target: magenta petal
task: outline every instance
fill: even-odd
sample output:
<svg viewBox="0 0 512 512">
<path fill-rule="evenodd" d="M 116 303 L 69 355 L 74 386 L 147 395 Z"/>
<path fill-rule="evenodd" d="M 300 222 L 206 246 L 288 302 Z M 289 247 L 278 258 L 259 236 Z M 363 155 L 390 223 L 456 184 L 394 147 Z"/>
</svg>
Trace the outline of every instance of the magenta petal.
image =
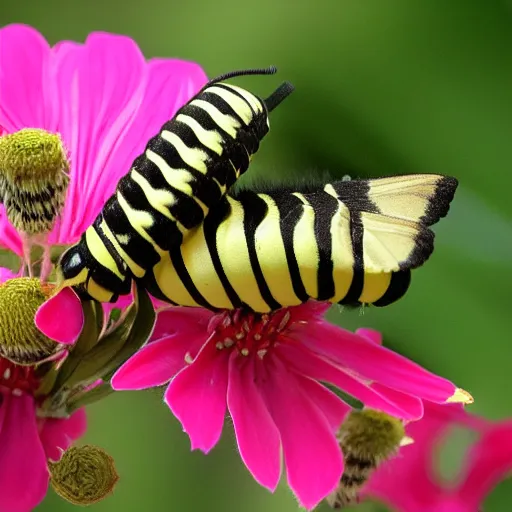
<svg viewBox="0 0 512 512">
<path fill-rule="evenodd" d="M 45 110 L 42 92 L 45 88 L 43 77 L 43 71 L 50 53 L 49 46 L 41 34 L 29 26 L 18 24 L 13 24 L 0 29 L 0 126 L 4 127 L 9 133 L 25 127 L 43 127 Z"/>
<path fill-rule="evenodd" d="M 0 410 L 0 421 L 1 425 L 0 440 L 0 512 L 30 512 L 42 501 L 46 494 L 49 478 L 46 462 L 46 457 L 40 440 L 36 421 L 35 406 L 33 398 L 25 394 L 19 397 L 8 394 L 3 396 L 3 400 Z"/>
<path fill-rule="evenodd" d="M 226 397 L 228 381 L 228 366 L 229 350 L 218 350 L 213 343 L 207 342 L 194 361 L 187 367 L 177 374 L 170 384 L 165 394 L 165 401 L 173 413 L 182 424 L 184 430 L 190 437 L 192 450 L 199 449 L 205 453 L 209 452 L 218 441 L 221 435 L 226 411 Z"/>
<path fill-rule="evenodd" d="M 67 449 L 73 442 L 83 436 L 86 432 L 87 424 L 85 409 L 78 410 L 68 418 L 61 419 L 45 418 L 39 420 L 40 438 L 47 457 L 51 460 L 56 461 L 60 459 L 63 451 Z"/>
<path fill-rule="evenodd" d="M 300 340 L 312 350 L 330 358 L 334 362 L 343 367 L 353 370 L 366 379 L 424 399 L 439 403 L 445 403 L 456 391 L 456 386 L 451 382 L 426 370 L 412 361 L 386 348 L 375 343 L 369 343 L 362 337 L 325 322 L 313 322 L 306 325 L 300 335 Z M 299 335 L 294 337 L 299 340 Z"/>
<path fill-rule="evenodd" d="M 421 400 L 412 396 L 411 401 L 415 405 L 410 409 L 402 409 L 402 404 L 395 404 L 372 387 L 362 382 L 335 365 L 303 347 L 289 345 L 276 347 L 275 351 L 283 361 L 287 361 L 288 365 L 299 373 L 319 381 L 330 383 L 357 399 L 369 407 L 381 410 L 391 415 L 407 420 L 415 420 L 422 416 Z M 421 410 L 421 414 L 418 418 L 418 410 Z"/>
<path fill-rule="evenodd" d="M 280 432 L 286 468 L 288 483 L 303 507 L 312 509 L 337 487 L 343 471 L 343 460 L 340 448 L 330 425 L 320 410 L 306 394 L 301 387 L 301 383 L 276 357 L 265 361 L 267 372 L 266 378 L 261 383 L 267 405 Z"/>
<path fill-rule="evenodd" d="M 14 273 L 9 269 L 4 267 L 0 267 L 0 283 L 2 283 L 10 279 L 16 278 L 16 274 Z"/>
<path fill-rule="evenodd" d="M 111 381 L 112 387 L 116 390 L 138 390 L 162 385 L 166 383 L 187 365 L 185 358 L 188 353 L 192 359 L 205 341 L 205 333 L 194 336 L 185 331 L 150 343 L 141 349 L 117 370 Z"/>
<path fill-rule="evenodd" d="M 180 307 L 170 307 L 158 312 L 155 326 L 150 340 L 157 340 L 175 333 L 179 333 L 184 330 L 189 331 L 197 330 L 197 334 L 201 333 L 206 340 L 208 323 L 213 316 L 212 312 L 202 308 Z"/>
<path fill-rule="evenodd" d="M 488 427 L 488 429 L 471 449 L 468 455 L 468 463 L 466 479 L 458 491 L 459 496 L 468 506 L 468 510 L 478 508 L 487 496 L 498 483 L 508 477 L 512 471 L 512 419 Z"/>
<path fill-rule="evenodd" d="M 69 345 L 75 343 L 79 336 L 83 328 L 84 318 L 83 311 L 80 299 L 71 288 L 67 287 L 63 289 L 40 306 L 35 316 L 35 323 L 39 330 L 48 337 L 56 342 Z"/>
<path fill-rule="evenodd" d="M 342 422 L 347 414 L 352 408 L 342 400 L 333 392 L 323 385 L 316 381 L 302 375 L 297 375 L 297 378 L 303 391 L 316 405 L 329 423 L 333 432 L 337 432 Z"/>
<path fill-rule="evenodd" d="M 279 433 L 275 424 L 260 393 L 255 384 L 256 380 L 254 361 L 245 359 L 235 351 L 231 355 L 229 363 L 229 380 L 227 394 L 227 403 L 233 422 L 240 455 L 244 463 L 258 483 L 273 492 L 279 482 L 281 469 L 280 445 L 281 445 Z"/>
<path fill-rule="evenodd" d="M 361 336 L 370 341 L 378 345 L 382 345 L 382 335 L 379 331 L 368 328 L 360 328 L 355 331 L 355 334 Z"/>
</svg>

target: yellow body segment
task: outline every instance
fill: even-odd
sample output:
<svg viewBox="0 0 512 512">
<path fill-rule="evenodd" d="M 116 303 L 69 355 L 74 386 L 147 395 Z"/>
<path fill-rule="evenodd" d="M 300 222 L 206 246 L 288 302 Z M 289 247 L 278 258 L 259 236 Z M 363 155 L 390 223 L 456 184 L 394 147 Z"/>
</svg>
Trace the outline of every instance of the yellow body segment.
<svg viewBox="0 0 512 512">
<path fill-rule="evenodd" d="M 259 291 L 258 285 L 251 266 L 244 228 L 244 211 L 239 201 L 229 197 L 228 200 L 231 207 L 231 213 L 219 226 L 216 233 L 216 242 L 217 250 L 222 266 L 227 278 L 243 302 L 250 305 L 254 310 L 265 312 L 269 311 L 269 307 L 263 299 Z"/>
<path fill-rule="evenodd" d="M 224 289 L 213 264 L 212 259 L 205 240 L 203 226 L 199 226 L 181 247 L 181 251 L 182 257 L 191 279 L 198 290 L 208 303 L 215 307 L 232 309 L 233 305 L 229 299 Z"/>
<path fill-rule="evenodd" d="M 318 296 L 318 281 L 317 272 L 319 260 L 318 245 L 314 233 L 314 228 L 315 214 L 314 210 L 309 204 L 303 195 L 299 193 L 294 193 L 304 204 L 302 215 L 295 227 L 294 232 L 294 251 L 299 267 L 301 279 L 307 292 L 310 297 L 315 298 Z"/>
<path fill-rule="evenodd" d="M 264 200 L 267 205 L 268 211 L 266 216 L 255 231 L 255 244 L 258 261 L 260 263 L 263 275 L 272 295 L 276 301 L 282 304 L 297 305 L 301 302 L 294 292 L 289 270 L 287 265 L 282 263 L 287 261 L 284 244 L 281 234 L 280 227 L 280 220 L 279 211 L 274 200 L 268 195 L 262 193 L 259 197 Z"/>
</svg>

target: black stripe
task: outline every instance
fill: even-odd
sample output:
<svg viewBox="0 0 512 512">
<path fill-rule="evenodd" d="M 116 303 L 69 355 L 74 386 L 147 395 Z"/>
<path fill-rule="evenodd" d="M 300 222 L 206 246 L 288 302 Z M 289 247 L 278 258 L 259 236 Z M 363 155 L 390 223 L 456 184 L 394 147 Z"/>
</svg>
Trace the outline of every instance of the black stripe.
<svg viewBox="0 0 512 512">
<path fill-rule="evenodd" d="M 220 225 L 231 213 L 231 207 L 228 201 L 224 198 L 206 217 L 203 225 L 203 229 L 206 242 L 214 268 L 227 296 L 233 305 L 234 308 L 247 307 L 242 301 L 229 281 L 226 275 L 221 262 L 217 248 L 216 237 Z"/>
<path fill-rule="evenodd" d="M 160 183 L 165 190 L 171 190 L 176 198 L 176 202 L 169 208 L 172 214 L 188 229 L 196 226 L 201 223 L 204 217 L 202 209 L 192 197 L 181 191 L 170 186 L 164 179 L 158 166 L 144 156 L 136 160 L 135 165 L 136 170 L 145 176 L 151 183 L 155 182 L 160 174 L 161 178 Z M 147 148 L 164 159 L 170 167 L 177 169 L 188 168 L 173 145 L 159 136 L 152 139 L 148 144 Z"/>
<path fill-rule="evenodd" d="M 349 454 L 344 457 L 345 467 L 349 466 L 351 470 L 356 469 L 362 471 L 375 468 L 377 464 L 375 458 L 373 460 L 366 458 L 357 457 Z"/>
<path fill-rule="evenodd" d="M 347 293 L 344 298 L 339 301 L 339 304 L 351 306 L 355 306 L 360 304 L 359 299 L 363 291 L 364 285 L 364 271 L 363 248 L 363 225 L 361 216 L 361 212 L 356 210 L 350 211 L 350 230 L 353 256 L 354 260 L 352 282 Z"/>
<path fill-rule="evenodd" d="M 178 245 L 171 247 L 169 254 L 177 275 L 194 301 L 199 305 L 210 310 L 215 310 L 216 308 L 209 303 L 202 295 L 196 287 L 189 274 L 183 259 L 180 246 Z"/>
<path fill-rule="evenodd" d="M 378 207 L 371 199 L 369 194 L 370 188 L 369 180 L 352 180 L 350 181 L 339 181 L 331 183 L 339 198 L 349 209 L 351 211 L 363 211 L 371 213 L 381 213 Z"/>
<path fill-rule="evenodd" d="M 125 213 L 119 204 L 115 195 L 107 201 L 102 211 L 103 217 L 114 235 L 124 250 L 136 264 L 146 270 L 152 268 L 160 259 L 158 254 L 150 243 L 146 240 L 134 229 Z M 119 241 L 119 236 L 124 237 L 128 236 L 128 243 L 124 244 Z"/>
<path fill-rule="evenodd" d="M 279 211 L 280 221 L 280 232 L 283 242 L 291 281 L 294 293 L 301 302 L 306 302 L 310 298 L 302 281 L 296 256 L 294 250 L 294 231 L 296 226 L 303 214 L 303 203 L 299 198 L 288 192 L 282 192 L 278 194 L 269 194 L 274 200 Z"/>
<path fill-rule="evenodd" d="M 117 275 L 98 261 L 92 254 L 92 252 L 87 243 L 85 233 L 83 234 L 81 241 L 83 248 L 81 255 L 86 267 L 89 268 L 88 278 L 92 277 L 97 284 L 114 293 L 120 293 L 127 294 L 130 290 L 131 278 L 127 277 L 125 280 L 121 280 Z M 95 227 L 91 225 L 90 229 L 95 229 Z"/>
<path fill-rule="evenodd" d="M 117 269 L 121 274 L 125 275 L 127 272 L 127 265 L 120 254 L 117 251 L 112 243 L 103 231 L 100 225 L 104 220 L 101 212 L 96 218 L 91 228 L 94 229 L 109 253 L 112 257 L 116 265 Z M 108 225 L 106 221 L 104 223 Z"/>
<path fill-rule="evenodd" d="M 244 210 L 244 231 L 246 238 L 248 252 L 252 270 L 256 280 L 261 295 L 263 299 L 272 310 L 281 308 L 281 304 L 278 303 L 272 295 L 264 277 L 260 264 L 257 257 L 255 242 L 255 232 L 257 228 L 261 223 L 265 217 L 268 211 L 268 207 L 264 200 L 259 197 L 255 194 L 249 193 L 245 193 L 240 196 L 240 201 Z"/>
<path fill-rule="evenodd" d="M 360 304 L 360 297 L 364 288 L 364 264 L 363 241 L 364 232 L 361 214 L 361 211 L 375 213 L 379 213 L 379 209 L 371 200 L 369 196 L 370 187 L 367 180 L 353 180 L 349 181 L 340 181 L 332 183 L 332 185 L 337 194 L 339 199 L 348 207 L 350 214 L 350 228 L 354 261 L 352 282 L 346 296 L 338 302 L 343 305 L 355 306 Z"/>
<path fill-rule="evenodd" d="M 168 303 L 172 305 L 177 306 L 178 304 L 174 302 L 166 296 L 162 292 L 157 282 L 153 268 L 147 272 L 143 278 L 139 279 L 136 278 L 135 280 L 141 283 L 144 288 L 155 298 Z"/>
<path fill-rule="evenodd" d="M 402 298 L 408 289 L 411 281 L 411 274 L 410 270 L 403 270 L 392 273 L 390 284 L 382 297 L 373 303 L 374 306 L 381 307 L 386 306 Z"/>
<path fill-rule="evenodd" d="M 317 276 L 318 294 L 317 299 L 323 301 L 330 299 L 335 295 L 335 288 L 333 272 L 334 268 L 332 257 L 332 243 L 331 226 L 332 220 L 338 209 L 339 205 L 339 201 L 331 195 L 325 192 L 320 192 L 313 194 L 303 194 L 315 212 L 314 223 L 314 232 L 319 254 Z"/>
<path fill-rule="evenodd" d="M 241 94 L 236 90 L 222 83 L 218 83 L 214 85 L 219 88 L 223 89 L 233 94 L 238 97 L 248 106 L 251 111 L 252 115 L 252 120 L 257 115 L 256 111 L 253 108 L 249 101 Z"/>
</svg>

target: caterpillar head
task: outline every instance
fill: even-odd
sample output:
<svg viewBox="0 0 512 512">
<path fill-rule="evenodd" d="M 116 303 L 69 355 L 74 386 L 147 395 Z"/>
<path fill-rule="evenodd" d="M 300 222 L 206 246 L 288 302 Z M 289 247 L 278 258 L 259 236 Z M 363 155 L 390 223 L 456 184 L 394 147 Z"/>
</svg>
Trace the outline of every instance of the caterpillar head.
<svg viewBox="0 0 512 512">
<path fill-rule="evenodd" d="M 57 266 L 57 285 L 59 288 L 68 287 L 72 287 L 82 300 L 95 300 L 102 303 L 109 302 L 116 302 L 120 295 L 130 294 L 131 278 L 126 275 L 121 279 L 99 263 L 91 254 L 85 242 L 81 241 L 79 243 L 71 247 L 66 251 L 62 255 Z"/>
</svg>

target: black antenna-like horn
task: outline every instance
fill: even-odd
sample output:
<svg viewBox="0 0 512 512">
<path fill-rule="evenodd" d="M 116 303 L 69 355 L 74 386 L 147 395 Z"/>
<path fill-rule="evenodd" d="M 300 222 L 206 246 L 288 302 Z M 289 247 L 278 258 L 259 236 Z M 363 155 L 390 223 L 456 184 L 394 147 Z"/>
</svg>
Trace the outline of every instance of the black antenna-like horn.
<svg viewBox="0 0 512 512">
<path fill-rule="evenodd" d="M 276 108 L 280 103 L 294 91 L 294 86 L 289 82 L 284 82 L 266 99 L 264 101 L 268 111 L 270 112 Z"/>
<path fill-rule="evenodd" d="M 240 70 L 229 72 L 212 79 L 208 83 L 205 87 L 207 87 L 213 84 L 236 77 L 240 76 L 257 75 L 272 75 L 277 72 L 277 68 L 275 66 L 271 66 L 267 68 L 260 68 L 244 70 Z"/>
</svg>

